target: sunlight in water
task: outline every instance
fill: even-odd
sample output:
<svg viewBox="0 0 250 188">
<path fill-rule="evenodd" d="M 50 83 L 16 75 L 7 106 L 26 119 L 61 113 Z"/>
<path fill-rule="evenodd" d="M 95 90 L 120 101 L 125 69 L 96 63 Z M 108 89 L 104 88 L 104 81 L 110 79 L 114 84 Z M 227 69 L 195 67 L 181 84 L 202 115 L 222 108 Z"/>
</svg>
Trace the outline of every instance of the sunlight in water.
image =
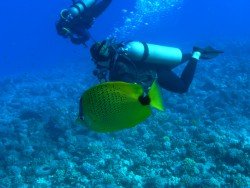
<svg viewBox="0 0 250 188">
<path fill-rule="evenodd" d="M 112 32 L 111 37 L 113 37 L 117 39 L 123 39 L 130 35 L 135 31 L 141 28 L 141 27 L 151 25 L 155 23 L 159 22 L 160 18 L 167 15 L 172 9 L 176 9 L 180 8 L 182 1 L 183 0 L 137 0 L 135 4 L 134 10 L 130 11 L 123 9 L 122 11 L 124 15 L 124 22 L 122 26 L 118 27 L 115 28 L 113 34 Z"/>
</svg>

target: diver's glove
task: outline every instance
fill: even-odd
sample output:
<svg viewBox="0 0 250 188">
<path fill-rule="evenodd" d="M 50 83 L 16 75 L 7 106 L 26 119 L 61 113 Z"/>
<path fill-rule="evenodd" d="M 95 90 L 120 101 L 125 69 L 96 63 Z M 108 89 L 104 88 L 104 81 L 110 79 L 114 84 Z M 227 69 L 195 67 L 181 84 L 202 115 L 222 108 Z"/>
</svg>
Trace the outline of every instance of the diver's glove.
<svg viewBox="0 0 250 188">
<path fill-rule="evenodd" d="M 208 46 L 204 48 L 197 47 L 193 47 L 193 52 L 192 56 L 193 58 L 198 60 L 200 59 L 207 60 L 212 59 L 218 56 L 219 54 L 224 53 L 223 51 L 219 50 L 217 50 L 211 47 L 212 46 Z"/>
</svg>

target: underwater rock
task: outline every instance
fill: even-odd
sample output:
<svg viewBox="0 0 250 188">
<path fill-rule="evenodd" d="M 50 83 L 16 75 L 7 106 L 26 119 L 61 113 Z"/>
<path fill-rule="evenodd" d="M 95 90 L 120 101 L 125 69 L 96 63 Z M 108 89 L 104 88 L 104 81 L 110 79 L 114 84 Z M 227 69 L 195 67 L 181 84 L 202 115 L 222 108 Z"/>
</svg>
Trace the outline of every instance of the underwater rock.
<svg viewBox="0 0 250 188">
<path fill-rule="evenodd" d="M 44 126 L 44 128 L 46 132 L 52 140 L 57 141 L 60 137 L 64 137 L 65 131 L 66 133 L 65 127 L 62 126 L 59 121 L 57 117 L 50 117 L 48 121 Z"/>
<path fill-rule="evenodd" d="M 241 162 L 243 157 L 243 151 L 233 148 L 232 148 L 228 150 L 224 157 L 225 162 L 229 164 L 235 164 Z"/>
<path fill-rule="evenodd" d="M 43 176 L 51 174 L 53 169 L 49 166 L 47 165 L 41 165 L 43 166 L 38 166 L 35 171 L 36 175 L 41 176 Z"/>
<path fill-rule="evenodd" d="M 2 136 L 7 135 L 11 133 L 12 132 L 8 129 L 10 128 L 5 127 L 7 126 L 0 125 L 0 137 L 4 137 Z"/>
<path fill-rule="evenodd" d="M 213 177 L 212 177 L 209 179 L 202 180 L 204 181 L 202 182 L 204 187 L 207 188 L 220 188 L 221 186 L 221 182 L 215 178 Z"/>
<path fill-rule="evenodd" d="M 186 112 L 189 110 L 189 106 L 187 104 L 183 103 L 181 104 L 177 104 L 175 107 L 175 109 L 179 112 L 185 113 Z"/>
<path fill-rule="evenodd" d="M 30 156 L 34 153 L 34 149 L 33 146 L 26 146 L 22 152 L 23 155 L 26 156 Z"/>
<path fill-rule="evenodd" d="M 180 178 L 173 176 L 169 178 L 168 181 L 167 186 L 174 187 L 179 185 L 180 183 Z"/>
<path fill-rule="evenodd" d="M 6 176 L 6 174 L 4 170 L 2 169 L 0 169 L 0 179 L 1 179 Z"/>
<path fill-rule="evenodd" d="M 206 91 L 213 90 L 211 91 L 217 90 L 217 87 L 213 80 L 207 78 L 206 80 L 205 78 L 204 85 L 203 83 L 202 89 Z"/>
<path fill-rule="evenodd" d="M 13 176 L 20 176 L 22 171 L 20 167 L 16 166 L 9 166 L 8 169 L 9 174 Z"/>
<path fill-rule="evenodd" d="M 61 160 L 70 158 L 69 154 L 62 150 L 60 150 L 57 155 L 58 159 L 60 159 Z"/>
<path fill-rule="evenodd" d="M 83 163 L 80 167 L 80 172 L 86 175 L 88 175 L 95 172 L 97 169 L 95 168 L 96 167 L 90 164 L 85 162 L 86 163 Z"/>
<path fill-rule="evenodd" d="M 38 112 L 31 110 L 27 109 L 22 111 L 21 110 L 19 117 L 20 119 L 24 120 L 28 120 L 33 119 L 37 121 L 42 121 L 43 119 L 39 112 Z"/>
<path fill-rule="evenodd" d="M 165 187 L 170 183 L 172 183 L 166 178 L 162 178 L 161 176 L 155 175 L 154 176 L 146 178 L 147 179 L 143 182 L 145 182 L 143 186 L 143 187 L 148 188 L 155 187 L 159 188 L 157 187 L 161 188 Z"/>
<path fill-rule="evenodd" d="M 184 185 L 186 187 L 198 187 L 202 184 L 202 180 L 197 176 L 191 176 L 186 174 L 182 176 L 181 177 L 181 181 L 180 179 L 181 185 Z"/>
<path fill-rule="evenodd" d="M 250 186 L 250 178 L 240 174 L 235 174 L 237 175 L 232 175 L 229 181 L 230 181 L 230 185 L 235 185 L 235 187 L 246 187 Z"/>
<path fill-rule="evenodd" d="M 188 173 L 186 174 L 192 175 L 199 174 L 199 168 L 198 170 L 197 165 L 196 163 L 193 159 L 189 158 L 185 158 L 182 163 L 181 166 L 182 172 L 184 173 Z"/>
<path fill-rule="evenodd" d="M 34 187 L 51 187 L 51 182 L 45 178 L 38 177 L 40 178 L 36 179 L 36 181 L 34 185 L 36 186 Z"/>
<path fill-rule="evenodd" d="M 13 184 L 12 183 L 11 178 L 7 176 L 8 177 L 0 178 L 0 185 L 3 187 L 12 187 Z"/>
<path fill-rule="evenodd" d="M 18 165 L 18 164 L 20 160 L 19 155 L 15 152 L 11 152 L 9 155 L 5 156 L 5 162 L 6 164 L 4 165 L 9 165 L 10 166 L 14 165 Z"/>
</svg>

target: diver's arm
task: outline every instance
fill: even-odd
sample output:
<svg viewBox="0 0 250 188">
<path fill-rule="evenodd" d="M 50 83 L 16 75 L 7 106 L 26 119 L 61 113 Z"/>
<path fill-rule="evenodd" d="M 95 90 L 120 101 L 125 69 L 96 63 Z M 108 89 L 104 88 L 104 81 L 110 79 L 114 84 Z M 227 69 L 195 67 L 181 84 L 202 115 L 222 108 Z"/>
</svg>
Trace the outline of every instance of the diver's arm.
<svg viewBox="0 0 250 188">
<path fill-rule="evenodd" d="M 101 2 L 95 5 L 94 6 L 92 9 L 91 13 L 95 18 L 102 14 L 107 7 L 109 6 L 112 1 L 113 0 L 102 0 Z"/>
<path fill-rule="evenodd" d="M 156 73 L 158 73 L 158 81 L 161 87 L 162 87 L 170 91 L 178 93 L 183 93 L 187 92 L 191 83 L 193 79 L 197 64 L 198 60 L 194 58 L 191 58 L 183 71 L 181 77 L 178 77 L 173 71 L 169 70 L 160 70 Z"/>
</svg>

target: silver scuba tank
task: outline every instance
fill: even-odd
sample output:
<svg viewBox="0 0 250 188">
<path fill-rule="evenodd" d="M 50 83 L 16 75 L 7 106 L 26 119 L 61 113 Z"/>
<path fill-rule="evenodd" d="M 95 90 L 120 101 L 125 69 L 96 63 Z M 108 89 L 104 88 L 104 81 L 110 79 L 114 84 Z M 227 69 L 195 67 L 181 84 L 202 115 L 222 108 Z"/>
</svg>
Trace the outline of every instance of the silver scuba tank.
<svg viewBox="0 0 250 188">
<path fill-rule="evenodd" d="M 84 12 L 85 10 L 85 8 L 89 8 L 94 5 L 95 1 L 96 0 L 81 0 L 70 8 L 69 11 L 71 13 L 72 17 L 74 17 L 78 16 Z"/>
<path fill-rule="evenodd" d="M 150 65 L 159 65 L 166 66 L 170 68 L 174 67 L 181 63 L 182 57 L 182 53 L 180 49 L 172 47 L 163 46 L 151 44 L 144 43 L 136 41 L 134 41 L 126 44 L 124 48 L 124 51 L 129 58 L 133 61 L 138 62 L 144 62 L 149 64 Z"/>
<path fill-rule="evenodd" d="M 82 0 L 86 7 L 88 8 L 92 6 L 95 2 L 97 0 Z"/>
</svg>

